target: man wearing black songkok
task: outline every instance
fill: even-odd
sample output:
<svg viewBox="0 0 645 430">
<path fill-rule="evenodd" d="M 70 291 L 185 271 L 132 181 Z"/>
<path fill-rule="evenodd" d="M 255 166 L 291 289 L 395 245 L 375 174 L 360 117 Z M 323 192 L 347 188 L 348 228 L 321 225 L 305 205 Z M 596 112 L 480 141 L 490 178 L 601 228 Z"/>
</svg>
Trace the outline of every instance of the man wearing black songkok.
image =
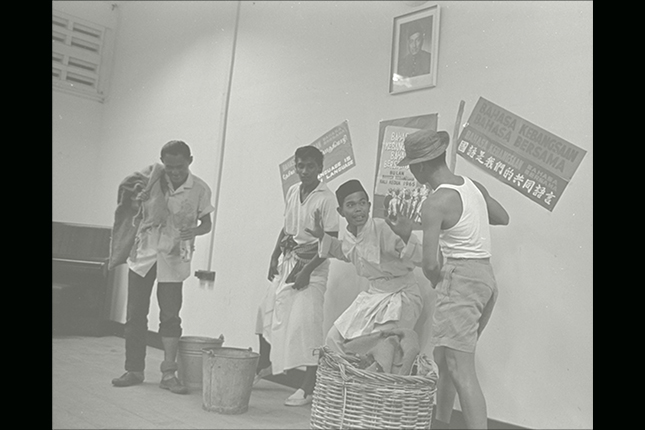
<svg viewBox="0 0 645 430">
<path fill-rule="evenodd" d="M 392 221 L 369 216 L 370 204 L 368 196 L 360 181 L 354 179 L 346 182 L 337 189 L 338 213 L 348 221 L 341 240 L 324 233 L 319 214 L 314 212 L 314 229 L 307 231 L 321 242 L 318 249 L 320 257 L 333 258 L 354 264 L 358 275 L 369 279 L 369 289 L 360 293 L 343 314 L 337 319 L 327 335 L 326 344 L 337 352 L 344 352 L 344 345 L 347 341 L 377 332 L 395 329 L 405 329 L 412 330 L 421 312 L 423 301 L 416 277 L 413 272 L 415 266 L 421 264 L 422 250 L 421 244 L 414 234 L 409 233 L 400 235 L 394 231 Z"/>
</svg>

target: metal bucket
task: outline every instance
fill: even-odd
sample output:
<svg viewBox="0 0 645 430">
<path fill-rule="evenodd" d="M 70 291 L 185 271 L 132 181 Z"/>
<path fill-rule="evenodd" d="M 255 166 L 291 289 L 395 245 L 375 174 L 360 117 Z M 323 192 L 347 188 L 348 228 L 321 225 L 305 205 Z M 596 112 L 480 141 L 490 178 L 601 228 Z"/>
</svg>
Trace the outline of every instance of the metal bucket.
<svg viewBox="0 0 645 430">
<path fill-rule="evenodd" d="M 202 374 L 202 349 L 209 348 L 221 347 L 224 341 L 224 336 L 220 334 L 220 338 L 216 338 L 193 336 L 188 336 L 180 337 L 179 342 L 177 359 L 178 371 L 178 377 L 187 388 L 192 389 L 197 389 L 201 388 L 203 379 Z"/>
<path fill-rule="evenodd" d="M 224 414 L 241 414 L 247 412 L 255 373 L 259 359 L 259 354 L 245 349 L 225 347 L 221 348 L 209 348 L 202 350 L 203 376 L 203 409 Z"/>
</svg>

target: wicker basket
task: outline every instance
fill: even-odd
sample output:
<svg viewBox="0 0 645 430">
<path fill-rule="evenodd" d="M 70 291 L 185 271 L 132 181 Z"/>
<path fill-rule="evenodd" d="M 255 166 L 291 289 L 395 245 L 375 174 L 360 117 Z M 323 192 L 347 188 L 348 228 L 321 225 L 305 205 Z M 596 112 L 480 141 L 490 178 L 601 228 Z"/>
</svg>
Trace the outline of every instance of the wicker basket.
<svg viewBox="0 0 645 430">
<path fill-rule="evenodd" d="M 350 356 L 336 354 L 326 347 L 320 349 L 316 383 L 312 403 L 310 427 L 314 429 L 430 429 L 436 390 L 437 376 L 437 365 L 423 354 L 418 357 L 413 369 L 422 368 L 431 369 L 426 376 L 405 376 L 367 371 L 354 366 L 358 360 Z"/>
</svg>

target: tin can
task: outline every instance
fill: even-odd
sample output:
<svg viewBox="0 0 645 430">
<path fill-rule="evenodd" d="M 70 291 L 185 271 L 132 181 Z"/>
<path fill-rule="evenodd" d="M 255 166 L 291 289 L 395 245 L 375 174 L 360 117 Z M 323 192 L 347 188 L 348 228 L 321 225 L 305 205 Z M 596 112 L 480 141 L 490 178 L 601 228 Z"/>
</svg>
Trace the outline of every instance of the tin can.
<svg viewBox="0 0 645 430">
<path fill-rule="evenodd" d="M 192 258 L 192 244 L 190 240 L 182 240 L 180 243 L 180 256 L 183 262 L 190 262 Z"/>
</svg>

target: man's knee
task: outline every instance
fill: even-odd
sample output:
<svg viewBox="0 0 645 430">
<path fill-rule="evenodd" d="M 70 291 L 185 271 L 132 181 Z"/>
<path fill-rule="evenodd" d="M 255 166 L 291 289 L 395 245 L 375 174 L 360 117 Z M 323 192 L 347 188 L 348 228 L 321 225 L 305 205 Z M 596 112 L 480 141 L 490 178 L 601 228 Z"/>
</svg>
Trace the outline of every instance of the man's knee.
<svg viewBox="0 0 645 430">
<path fill-rule="evenodd" d="M 328 332 L 326 336 L 325 344 L 329 347 L 335 352 L 339 353 L 343 353 L 343 347 L 344 339 L 336 327 L 332 326 Z"/>
<path fill-rule="evenodd" d="M 433 350 L 433 358 L 435 362 L 439 367 L 444 368 L 445 368 L 446 364 L 445 351 L 445 347 L 441 346 L 436 346 Z"/>
<path fill-rule="evenodd" d="M 467 388 L 473 384 L 477 384 L 477 379 L 474 364 L 474 354 L 464 352 L 455 350 L 449 348 L 445 348 L 445 368 L 448 372 L 455 386 L 459 388 Z"/>
<path fill-rule="evenodd" d="M 126 317 L 126 321 L 125 325 L 126 329 L 135 330 L 146 330 L 148 324 L 148 320 L 147 315 L 136 315 L 128 314 Z"/>
<path fill-rule="evenodd" d="M 182 302 L 182 283 L 158 283 L 158 300 L 160 311 L 159 318 L 160 316 L 159 334 L 164 337 L 181 337 L 182 331 L 180 313 Z"/>
</svg>

